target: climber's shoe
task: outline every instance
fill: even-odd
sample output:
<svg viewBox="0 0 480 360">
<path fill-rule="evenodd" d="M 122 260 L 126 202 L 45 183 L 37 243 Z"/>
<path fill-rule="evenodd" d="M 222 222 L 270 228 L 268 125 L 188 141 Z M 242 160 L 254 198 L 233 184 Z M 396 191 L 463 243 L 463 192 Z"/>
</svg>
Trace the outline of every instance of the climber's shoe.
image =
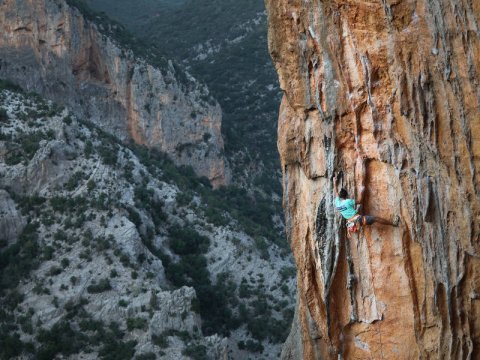
<svg viewBox="0 0 480 360">
<path fill-rule="evenodd" d="M 392 222 L 393 224 L 393 226 L 398 227 L 400 222 L 400 217 L 397 215 L 395 215 Z"/>
</svg>

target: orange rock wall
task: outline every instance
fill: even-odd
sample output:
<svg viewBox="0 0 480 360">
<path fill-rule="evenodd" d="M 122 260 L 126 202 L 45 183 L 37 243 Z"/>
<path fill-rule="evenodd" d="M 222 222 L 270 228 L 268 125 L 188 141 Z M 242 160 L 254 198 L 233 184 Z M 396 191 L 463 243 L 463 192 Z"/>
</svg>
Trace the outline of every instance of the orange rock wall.
<svg viewBox="0 0 480 360">
<path fill-rule="evenodd" d="M 278 144 L 282 164 L 287 232 L 296 263 L 298 277 L 298 304 L 292 331 L 281 355 L 285 359 L 474 359 L 480 356 L 480 2 L 475 0 L 387 0 L 379 1 L 337 0 L 266 0 L 269 22 L 269 47 L 284 93 L 279 115 Z M 343 175 L 343 186 L 358 199 L 363 198 L 363 212 L 389 219 L 398 214 L 402 220 L 399 228 L 374 224 L 350 239 L 346 238 L 344 223 L 334 209 L 333 176 L 341 171 Z"/>
</svg>

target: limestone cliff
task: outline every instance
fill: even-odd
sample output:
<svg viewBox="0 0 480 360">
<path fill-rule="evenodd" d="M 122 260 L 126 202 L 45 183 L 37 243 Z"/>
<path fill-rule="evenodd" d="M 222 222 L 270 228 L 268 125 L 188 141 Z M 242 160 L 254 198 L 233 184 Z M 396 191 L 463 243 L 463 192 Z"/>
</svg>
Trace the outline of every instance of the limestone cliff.
<svg viewBox="0 0 480 360">
<path fill-rule="evenodd" d="M 0 3 L 0 76 L 14 81 L 29 90 L 38 92 L 58 102 L 69 106 L 76 114 L 90 118 L 109 132 L 125 139 L 132 138 L 135 142 L 160 149 L 170 154 L 177 164 L 191 165 L 198 174 L 208 177 L 214 185 L 226 184 L 229 177 L 223 155 L 223 140 L 221 134 L 221 111 L 218 103 L 208 104 L 208 90 L 187 75 L 187 85 L 183 86 L 176 80 L 177 75 L 171 63 L 161 70 L 142 61 L 100 32 L 98 27 L 84 18 L 77 9 L 70 7 L 62 0 L 7 0 Z"/>
<path fill-rule="evenodd" d="M 480 35 L 479 30 L 480 2 L 468 0 L 394 0 L 374 1 L 266 0 L 269 19 L 269 47 L 284 93 L 279 116 L 278 143 L 282 164 L 287 231 L 297 266 L 298 298 L 296 320 L 283 352 L 283 359 L 417 359 L 474 359 L 480 354 L 480 182 L 478 176 L 480 168 Z M 350 240 L 346 238 L 344 224 L 334 210 L 333 177 L 343 171 L 343 186 L 359 199 L 363 193 L 363 212 L 387 218 L 398 214 L 402 220 L 399 228 L 375 225 L 364 229 Z"/>
</svg>

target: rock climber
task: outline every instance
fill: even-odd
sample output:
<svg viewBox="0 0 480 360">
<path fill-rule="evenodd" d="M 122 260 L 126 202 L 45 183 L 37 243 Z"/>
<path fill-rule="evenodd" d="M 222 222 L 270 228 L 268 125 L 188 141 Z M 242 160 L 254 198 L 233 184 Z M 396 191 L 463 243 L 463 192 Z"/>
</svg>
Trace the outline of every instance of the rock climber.
<svg viewBox="0 0 480 360">
<path fill-rule="evenodd" d="M 396 215 L 393 222 L 380 217 L 368 215 L 362 215 L 358 213 L 361 207 L 360 203 L 357 204 L 354 199 L 349 199 L 347 191 L 342 187 L 338 192 L 337 181 L 339 179 L 335 179 L 334 184 L 334 190 L 336 195 L 335 204 L 336 210 L 340 212 L 343 217 L 347 220 L 347 227 L 349 237 L 351 233 L 358 232 L 361 226 L 370 225 L 376 223 L 398 227 L 399 222 L 399 217 Z"/>
</svg>

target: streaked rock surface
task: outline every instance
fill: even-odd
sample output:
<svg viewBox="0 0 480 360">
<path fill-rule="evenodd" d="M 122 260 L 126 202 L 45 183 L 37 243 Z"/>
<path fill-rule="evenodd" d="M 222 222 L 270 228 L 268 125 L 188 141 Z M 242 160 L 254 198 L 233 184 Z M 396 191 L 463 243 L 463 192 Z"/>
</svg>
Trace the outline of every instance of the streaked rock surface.
<svg viewBox="0 0 480 360">
<path fill-rule="evenodd" d="M 478 85 L 480 74 L 479 3 L 474 1 L 306 1 L 266 0 L 269 19 L 269 47 L 284 93 L 279 115 L 278 142 L 282 163 L 287 231 L 297 266 L 298 300 L 296 320 L 283 352 L 283 359 L 367 359 L 462 359 L 473 358 L 480 353 L 479 293 L 480 289 L 480 182 L 478 176 L 480 165 L 480 91 Z M 343 186 L 358 197 L 363 192 L 364 213 L 390 218 L 398 214 L 402 220 L 399 228 L 377 225 L 366 228 L 350 240 L 346 239 L 343 222 L 334 210 L 333 176 L 343 170 Z"/>
</svg>

